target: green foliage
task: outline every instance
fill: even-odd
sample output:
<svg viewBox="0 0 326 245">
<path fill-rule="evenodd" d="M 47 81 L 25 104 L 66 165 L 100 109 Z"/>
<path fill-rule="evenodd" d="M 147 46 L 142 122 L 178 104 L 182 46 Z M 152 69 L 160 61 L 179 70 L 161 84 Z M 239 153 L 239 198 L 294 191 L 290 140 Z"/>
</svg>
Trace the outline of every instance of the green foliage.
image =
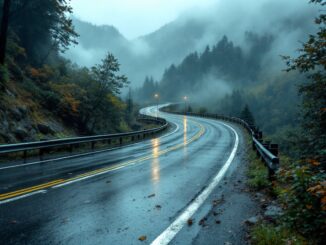
<svg viewBox="0 0 326 245">
<path fill-rule="evenodd" d="M 7 82 L 9 81 L 9 75 L 7 67 L 5 66 L 0 65 L 0 90 L 2 90 Z"/>
<path fill-rule="evenodd" d="M 275 226 L 264 223 L 255 226 L 252 231 L 252 243 L 255 245 L 286 245 L 290 244 L 301 245 L 306 245 L 307 243 L 308 242 L 304 240 L 304 238 L 284 227 L 280 226 Z"/>
<path fill-rule="evenodd" d="M 304 162 L 301 166 L 296 164 L 282 170 L 279 174 L 279 179 L 283 185 L 283 191 L 281 197 L 282 202 L 286 209 L 284 218 L 287 225 L 295 229 L 307 237 L 313 237 L 318 240 L 326 239 L 325 235 L 326 225 L 325 221 L 326 215 L 326 184 L 324 171 L 316 172 L 315 168 L 321 164 L 314 160 L 310 160 L 310 166 L 307 166 Z"/>
<path fill-rule="evenodd" d="M 255 125 L 255 121 L 253 116 L 250 110 L 248 105 L 246 105 L 242 111 L 240 117 L 242 119 L 248 123 L 250 125 Z"/>
<path fill-rule="evenodd" d="M 301 155 L 300 160 L 290 166 L 285 166 L 279 175 L 285 189 L 282 198 L 286 211 L 285 219 L 287 224 L 306 236 L 314 239 L 320 243 L 326 239 L 326 180 L 326 150 L 326 112 L 325 108 L 326 102 L 326 76 L 325 72 L 326 64 L 326 54 L 325 50 L 326 32 L 326 16 L 323 9 L 320 15 L 315 21 L 319 28 L 315 35 L 310 35 L 309 40 L 304 44 L 299 57 L 292 59 L 289 57 L 285 57 L 288 67 L 288 71 L 297 70 L 307 76 L 308 81 L 302 84 L 299 90 L 303 97 L 302 112 L 303 112 L 302 125 L 302 140 L 299 141 L 299 147 Z M 324 0 L 312 0 L 311 2 L 324 6 L 326 3 Z"/>
<path fill-rule="evenodd" d="M 119 94 L 121 89 L 126 85 L 129 83 L 126 76 L 122 75 L 118 75 L 116 74 L 120 69 L 120 65 L 117 60 L 112 54 L 108 53 L 104 59 L 103 58 L 102 63 L 95 66 L 91 68 L 93 78 L 98 84 L 100 88 L 100 91 L 104 93 L 108 93 L 109 92 L 115 94 Z"/>
<path fill-rule="evenodd" d="M 259 190 L 266 189 L 264 188 L 270 187 L 270 183 L 268 179 L 268 172 L 267 168 L 257 157 L 254 151 L 250 151 L 248 154 L 248 163 L 249 161 L 247 176 L 248 174 L 248 185 L 253 189 L 258 191 Z"/>
<path fill-rule="evenodd" d="M 315 19 L 315 23 L 319 27 L 317 33 L 309 36 L 309 40 L 305 43 L 300 51 L 301 55 L 294 59 L 289 57 L 285 57 L 288 67 L 288 71 L 297 70 L 307 76 L 308 82 L 301 85 L 299 91 L 303 97 L 303 116 L 302 125 L 304 129 L 304 140 L 302 143 L 302 150 L 306 157 L 316 158 L 322 161 L 326 161 L 325 147 L 326 149 L 326 107 L 326 76 L 325 72 L 326 64 L 326 54 L 325 50 L 326 36 L 326 14 L 324 14 L 325 9 L 323 9 L 321 15 Z M 312 0 L 311 2 L 324 6 L 326 2 L 322 0 Z"/>
<path fill-rule="evenodd" d="M 58 51 L 62 51 L 62 52 L 68 48 L 70 44 L 75 44 L 77 35 L 73 29 L 72 22 L 69 16 L 72 12 L 72 9 L 69 3 L 69 0 L 50 0 L 46 1 L 32 0 L 13 0 L 12 2 L 11 11 L 13 16 L 10 20 L 10 27 L 19 37 L 21 45 L 25 49 L 30 61 L 37 65 L 42 65 L 44 62 L 51 54 L 55 56 Z"/>
</svg>

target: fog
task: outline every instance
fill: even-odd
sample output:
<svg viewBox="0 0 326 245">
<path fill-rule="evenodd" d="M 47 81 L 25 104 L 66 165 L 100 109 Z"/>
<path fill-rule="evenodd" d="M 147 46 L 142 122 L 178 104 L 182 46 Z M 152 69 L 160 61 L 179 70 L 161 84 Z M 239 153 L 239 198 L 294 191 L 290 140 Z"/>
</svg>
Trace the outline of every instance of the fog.
<svg viewBox="0 0 326 245">
<path fill-rule="evenodd" d="M 165 24 L 174 20 L 182 13 L 190 9 L 207 8 L 218 1 L 214 0 L 175 0 L 173 1 L 159 0 L 95 0 L 91 1 L 87 0 L 71 0 L 71 6 L 73 7 L 75 16 L 80 19 L 86 21 L 99 25 L 112 25 L 119 29 L 124 36 L 129 39 L 134 39 L 140 36 L 147 34 L 156 30 Z"/>
<path fill-rule="evenodd" d="M 268 35 L 274 38 L 268 53 L 264 55 L 261 63 L 264 76 L 274 76 L 284 68 L 284 64 L 279 55 L 295 55 L 301 43 L 307 38 L 307 34 L 314 31 L 313 18 L 318 11 L 314 5 L 308 4 L 308 0 L 249 0 L 199 1 L 154 1 L 126 1 L 97 1 L 96 5 L 87 1 L 73 1 L 72 5 L 75 9 L 75 16 L 96 25 L 103 24 L 111 25 L 114 34 L 107 34 L 107 41 L 100 44 L 95 35 L 93 45 L 85 45 L 84 40 L 88 34 L 83 28 L 79 28 L 80 34 L 80 44 L 76 47 L 72 47 L 65 55 L 80 65 L 91 66 L 100 61 L 107 51 L 112 52 L 120 60 L 122 72 L 128 76 L 132 87 L 140 87 L 146 75 L 153 76 L 156 80 L 160 80 L 166 68 L 173 64 L 178 64 L 190 53 L 195 51 L 202 52 L 207 45 L 214 45 L 225 35 L 236 45 L 240 46 L 245 54 L 249 48 L 245 38 L 245 33 L 249 31 L 260 36 Z M 105 32 L 99 28 L 98 34 Z"/>
</svg>

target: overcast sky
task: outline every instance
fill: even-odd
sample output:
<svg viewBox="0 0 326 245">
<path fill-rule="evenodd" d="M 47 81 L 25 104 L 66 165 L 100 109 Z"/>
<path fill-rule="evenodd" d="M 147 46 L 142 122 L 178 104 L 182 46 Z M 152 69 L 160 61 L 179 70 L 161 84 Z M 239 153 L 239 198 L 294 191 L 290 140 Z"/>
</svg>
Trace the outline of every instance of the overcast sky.
<svg viewBox="0 0 326 245">
<path fill-rule="evenodd" d="M 208 8 L 213 4 L 220 0 L 71 0 L 71 4 L 74 10 L 74 15 L 80 19 L 100 25 L 105 24 L 112 25 L 118 28 L 121 33 L 130 39 L 146 34 L 156 30 L 160 27 L 176 18 L 181 14 L 190 10 L 198 8 Z"/>
</svg>

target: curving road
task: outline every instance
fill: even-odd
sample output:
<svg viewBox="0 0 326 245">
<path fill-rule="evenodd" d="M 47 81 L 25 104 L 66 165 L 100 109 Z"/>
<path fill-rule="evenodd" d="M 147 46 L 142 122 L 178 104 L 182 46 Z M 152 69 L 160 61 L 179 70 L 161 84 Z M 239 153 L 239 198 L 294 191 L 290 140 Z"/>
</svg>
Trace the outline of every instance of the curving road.
<svg viewBox="0 0 326 245">
<path fill-rule="evenodd" d="M 208 119 L 180 116 L 159 112 L 159 116 L 167 119 L 171 124 L 170 130 L 163 136 L 131 145 L 92 155 L 39 164 L 40 163 L 23 166 L 0 167 L 0 230 L 1 244 L 166 244 L 192 244 L 203 228 L 191 224 L 190 220 L 198 220 L 209 212 L 212 195 L 217 193 L 220 182 L 226 175 L 230 176 L 240 161 L 238 154 L 239 148 L 243 142 L 241 130 L 224 122 Z M 157 115 L 156 107 L 149 107 L 142 110 L 146 114 Z"/>
</svg>

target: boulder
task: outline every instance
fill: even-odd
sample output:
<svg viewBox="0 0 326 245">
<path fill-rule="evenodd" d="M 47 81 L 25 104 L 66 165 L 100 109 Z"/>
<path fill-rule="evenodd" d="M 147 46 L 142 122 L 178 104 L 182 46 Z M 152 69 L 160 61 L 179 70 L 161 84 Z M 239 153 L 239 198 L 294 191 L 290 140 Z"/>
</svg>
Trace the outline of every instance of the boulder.
<svg viewBox="0 0 326 245">
<path fill-rule="evenodd" d="M 267 205 L 266 211 L 264 213 L 265 218 L 271 219 L 275 219 L 279 217 L 283 214 L 283 211 L 281 207 L 274 205 L 269 205 L 268 207 Z"/>
<path fill-rule="evenodd" d="M 54 132 L 54 130 L 49 126 L 45 124 L 38 124 L 37 127 L 40 132 L 44 134 L 53 134 Z"/>
<path fill-rule="evenodd" d="M 18 128 L 14 130 L 14 134 L 16 137 L 17 138 L 20 140 L 23 140 L 27 138 L 28 137 L 28 133 L 25 129 L 21 128 Z"/>
<path fill-rule="evenodd" d="M 17 108 L 14 108 L 10 109 L 10 114 L 13 118 L 14 120 L 19 121 L 23 119 L 23 115 L 21 111 Z"/>
<path fill-rule="evenodd" d="M 258 223 L 261 219 L 261 217 L 259 216 L 254 216 L 250 218 L 245 221 L 246 224 L 250 225 L 254 225 Z"/>
</svg>

